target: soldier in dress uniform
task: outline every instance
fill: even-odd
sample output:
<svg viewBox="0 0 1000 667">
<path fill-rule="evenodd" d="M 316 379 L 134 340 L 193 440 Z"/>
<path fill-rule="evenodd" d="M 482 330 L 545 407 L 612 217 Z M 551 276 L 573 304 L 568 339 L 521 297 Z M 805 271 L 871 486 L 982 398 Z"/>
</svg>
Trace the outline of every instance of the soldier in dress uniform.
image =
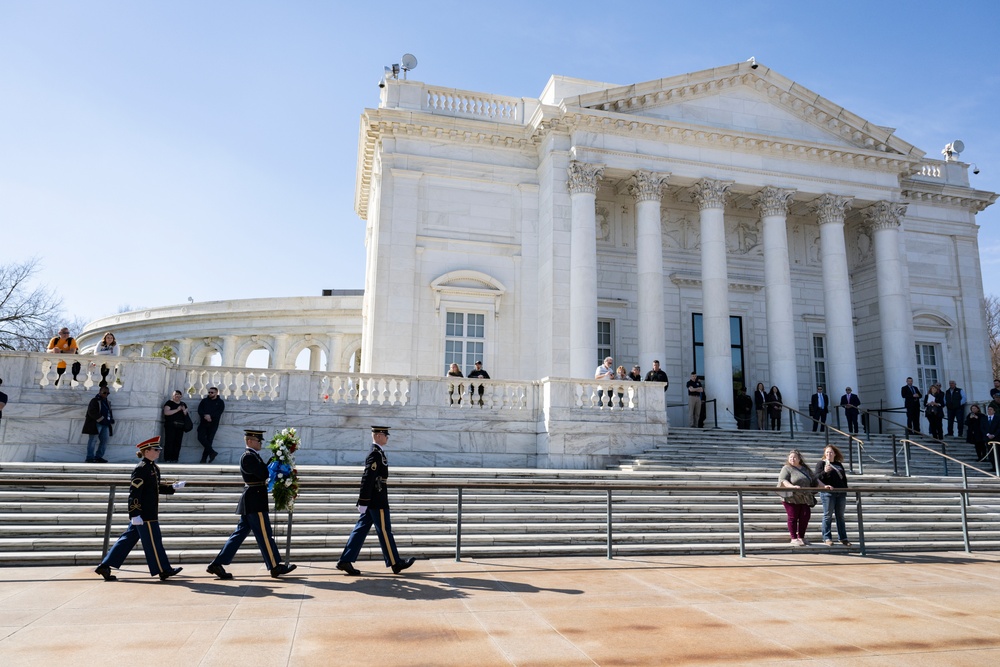
<svg viewBox="0 0 1000 667">
<path fill-rule="evenodd" d="M 388 442 L 389 426 L 371 426 L 373 443 L 371 451 L 366 459 L 357 506 L 360 516 L 350 535 L 346 546 L 336 567 L 352 577 L 362 573 L 353 566 L 360 553 L 361 548 L 373 524 L 377 526 L 377 535 L 385 563 L 396 575 L 413 565 L 415 558 L 400 559 L 392 533 L 387 488 L 388 466 L 384 448 Z"/>
<path fill-rule="evenodd" d="M 239 501 L 236 513 L 241 516 L 237 526 L 217 556 L 207 567 L 207 571 L 221 579 L 232 579 L 233 575 L 225 570 L 224 566 L 232 562 L 239 548 L 248 534 L 253 532 L 265 564 L 269 569 L 271 577 L 276 578 L 295 570 L 297 566 L 293 564 L 283 564 L 279 559 L 279 552 L 274 539 L 268 516 L 269 502 L 267 487 L 269 476 L 267 466 L 259 454 L 263 440 L 263 430 L 245 430 L 245 440 L 247 448 L 240 459 L 240 470 L 245 486 Z"/>
<path fill-rule="evenodd" d="M 161 452 L 159 435 L 137 444 L 137 455 L 141 460 L 132 473 L 128 504 L 130 524 L 94 571 L 108 581 L 114 581 L 118 578 L 110 572 L 112 568 L 119 569 L 136 543 L 141 540 L 150 574 L 164 580 L 182 571 L 182 567 L 172 568 L 163 547 L 158 518 L 158 494 L 170 494 L 185 486 L 185 482 L 181 481 L 172 484 L 161 482 L 160 471 L 155 462 Z"/>
</svg>

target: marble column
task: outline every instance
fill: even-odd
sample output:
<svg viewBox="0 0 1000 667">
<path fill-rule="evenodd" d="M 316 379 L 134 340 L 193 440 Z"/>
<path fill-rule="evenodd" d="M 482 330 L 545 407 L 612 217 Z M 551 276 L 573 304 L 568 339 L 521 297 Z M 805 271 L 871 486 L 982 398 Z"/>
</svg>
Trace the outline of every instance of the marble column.
<svg viewBox="0 0 1000 667">
<path fill-rule="evenodd" d="M 279 333 L 272 336 L 273 348 L 273 357 L 271 361 L 271 368 L 281 370 L 294 369 L 294 359 L 290 365 L 286 359 L 288 352 L 288 342 L 289 338 L 288 334 Z"/>
<path fill-rule="evenodd" d="M 863 212 L 870 224 L 874 239 L 877 285 L 885 394 L 887 404 L 893 407 L 903 407 L 903 402 L 899 389 L 905 382 L 906 377 L 914 374 L 915 355 L 911 313 L 903 277 L 900 249 L 900 225 L 907 208 L 905 204 L 878 201 Z"/>
<path fill-rule="evenodd" d="M 191 351 L 193 344 L 193 340 L 190 338 L 182 338 L 178 341 L 177 358 L 177 363 L 180 365 L 187 365 L 191 364 Z"/>
<path fill-rule="evenodd" d="M 762 222 L 768 363 L 769 378 L 765 385 L 776 385 L 781 392 L 783 403 L 795 409 L 802 409 L 799 399 L 799 388 L 792 292 L 786 222 L 789 202 L 794 191 L 767 186 L 753 197 L 753 202 L 760 212 Z"/>
<path fill-rule="evenodd" d="M 330 372 L 347 372 L 351 371 L 349 363 L 345 366 L 340 362 L 343 355 L 343 336 L 340 334 L 331 334 L 328 339 L 328 349 L 327 366 L 326 370 Z"/>
<path fill-rule="evenodd" d="M 848 385 L 859 395 L 851 287 L 844 231 L 845 216 L 853 198 L 825 193 L 820 199 L 816 208 L 820 229 L 820 247 L 823 279 L 828 383 L 827 394 L 837 401 Z"/>
<path fill-rule="evenodd" d="M 572 161 L 568 168 L 568 187 L 571 194 L 570 281 L 570 356 L 570 377 L 591 378 L 597 365 L 597 311 L 596 198 L 597 185 L 604 172 L 604 166 Z"/>
<path fill-rule="evenodd" d="M 233 335 L 222 336 L 222 348 L 221 353 L 222 361 L 221 365 L 224 367 L 231 367 L 235 366 L 238 341 L 238 337 Z"/>
<path fill-rule="evenodd" d="M 651 368 L 653 359 L 662 360 L 665 355 L 664 288 L 661 217 L 661 198 L 668 176 L 639 170 L 628 180 L 627 189 L 636 202 L 637 230 L 637 274 L 639 363 L 644 370 Z"/>
<path fill-rule="evenodd" d="M 705 392 L 709 399 L 716 399 L 719 425 L 724 428 L 735 428 L 733 386 L 733 376 L 727 262 L 724 216 L 725 201 L 731 184 L 706 178 L 694 186 L 693 193 L 700 210 L 702 288 L 703 295 L 702 316 L 703 327 Z"/>
</svg>

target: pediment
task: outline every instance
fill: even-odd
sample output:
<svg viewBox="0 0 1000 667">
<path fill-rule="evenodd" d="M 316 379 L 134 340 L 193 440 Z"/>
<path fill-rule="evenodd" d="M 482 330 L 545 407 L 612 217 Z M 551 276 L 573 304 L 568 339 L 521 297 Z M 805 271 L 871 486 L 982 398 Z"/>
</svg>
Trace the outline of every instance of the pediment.
<svg viewBox="0 0 1000 667">
<path fill-rule="evenodd" d="M 924 152 L 894 136 L 894 129 L 876 125 L 763 66 L 753 70 L 747 62 L 735 65 L 627 86 L 613 87 L 562 100 L 565 109 L 592 110 L 719 130 L 726 132 L 779 138 L 790 141 L 880 152 L 916 158 L 923 157 Z"/>
</svg>

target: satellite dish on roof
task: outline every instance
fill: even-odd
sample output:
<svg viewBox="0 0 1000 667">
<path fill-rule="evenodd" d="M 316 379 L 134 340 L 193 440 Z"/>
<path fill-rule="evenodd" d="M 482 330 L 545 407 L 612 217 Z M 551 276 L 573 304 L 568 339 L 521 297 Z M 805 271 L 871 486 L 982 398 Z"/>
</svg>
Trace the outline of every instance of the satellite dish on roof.
<svg viewBox="0 0 1000 667">
<path fill-rule="evenodd" d="M 418 63 L 416 58 L 413 54 L 405 53 L 401 58 L 401 68 L 404 72 L 404 79 L 405 77 L 405 72 L 415 69 Z"/>
<path fill-rule="evenodd" d="M 952 149 L 955 153 L 961 153 L 965 150 L 965 146 L 963 141 L 959 140 L 956 140 L 951 143 Z"/>
</svg>

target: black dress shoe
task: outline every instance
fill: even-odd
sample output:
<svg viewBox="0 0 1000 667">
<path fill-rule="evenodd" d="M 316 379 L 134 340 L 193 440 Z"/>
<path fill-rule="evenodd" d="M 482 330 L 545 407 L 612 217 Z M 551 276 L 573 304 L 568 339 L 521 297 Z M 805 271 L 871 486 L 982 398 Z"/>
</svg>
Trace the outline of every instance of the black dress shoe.
<svg viewBox="0 0 1000 667">
<path fill-rule="evenodd" d="M 207 572 L 216 575 L 220 579 L 224 580 L 228 580 L 233 579 L 233 574 L 226 571 L 221 564 L 210 564 L 207 568 Z"/>
<path fill-rule="evenodd" d="M 217 456 L 218 456 L 218 452 L 213 451 L 209 456 L 208 463 L 213 463 Z"/>
<path fill-rule="evenodd" d="M 270 570 L 270 576 L 273 578 L 278 578 L 283 575 L 287 574 L 291 572 L 297 568 L 297 565 L 292 564 L 290 565 L 280 564 Z"/>
<path fill-rule="evenodd" d="M 107 565 L 99 565 L 95 570 L 95 572 L 103 577 L 105 581 L 116 581 L 117 577 L 111 573 L 111 568 Z"/>
<path fill-rule="evenodd" d="M 357 576 L 362 574 L 361 571 L 355 568 L 352 563 L 345 561 L 341 561 L 337 563 L 336 568 L 344 572 L 349 576 Z"/>
<path fill-rule="evenodd" d="M 159 574 L 159 578 L 164 581 L 170 577 L 175 575 L 181 572 L 183 568 L 181 567 L 176 567 L 166 571 L 164 571 Z"/>
<path fill-rule="evenodd" d="M 109 462 L 105 459 L 101 457 L 94 458 L 96 463 L 107 463 Z"/>
<path fill-rule="evenodd" d="M 410 557 L 392 566 L 393 573 L 398 574 L 404 570 L 407 569 L 413 565 L 415 561 L 415 557 Z"/>
</svg>

